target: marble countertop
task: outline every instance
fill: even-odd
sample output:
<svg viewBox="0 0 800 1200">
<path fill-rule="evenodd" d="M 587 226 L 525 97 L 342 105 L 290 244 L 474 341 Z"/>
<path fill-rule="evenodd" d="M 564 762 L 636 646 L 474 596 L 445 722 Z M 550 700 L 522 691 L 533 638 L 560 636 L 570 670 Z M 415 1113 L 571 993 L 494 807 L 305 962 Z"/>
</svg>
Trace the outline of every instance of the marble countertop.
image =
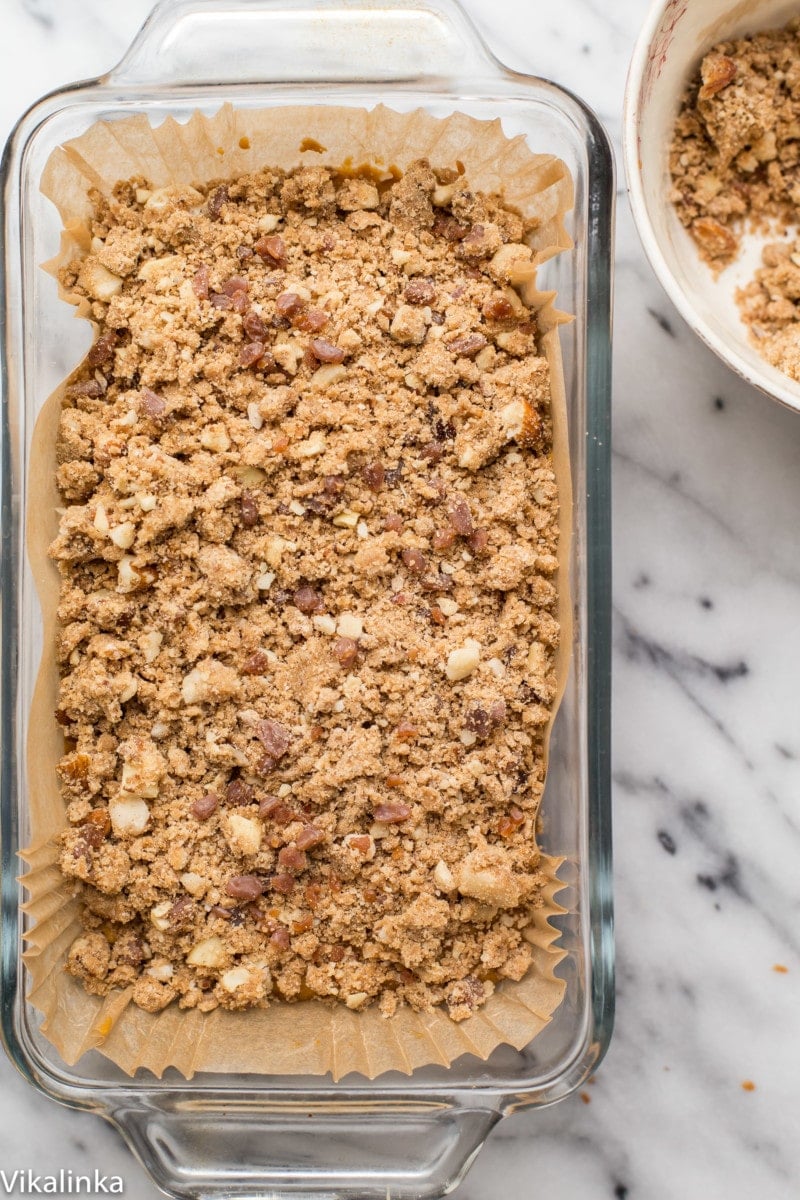
<svg viewBox="0 0 800 1200">
<path fill-rule="evenodd" d="M 614 420 L 614 758 L 618 992 L 616 1033 L 608 1056 L 591 1085 L 551 1110 L 524 1113 L 501 1123 L 456 1194 L 457 1200 L 522 1200 L 551 1191 L 564 1200 L 753 1200 L 795 1200 L 800 1191 L 800 1146 L 796 1118 L 800 1059 L 800 706 L 797 695 L 800 658 L 800 419 L 740 382 L 697 340 L 670 306 L 647 264 L 631 221 L 621 180 L 617 244 Z M 625 71 L 648 0 L 560 0 L 554 7 L 517 0 L 468 0 L 467 6 L 499 56 L 516 68 L 546 75 L 580 93 L 598 112 L 618 147 Z M 5 0 L 0 55 L 0 131 L 4 138 L 20 112 L 45 91 L 103 71 L 120 57 L 153 0 Z M 149 1200 L 159 1194 L 111 1128 L 92 1116 L 59 1109 L 26 1085 L 0 1055 L 0 1169 L 98 1169 L 123 1176 L 129 1200 Z"/>
</svg>

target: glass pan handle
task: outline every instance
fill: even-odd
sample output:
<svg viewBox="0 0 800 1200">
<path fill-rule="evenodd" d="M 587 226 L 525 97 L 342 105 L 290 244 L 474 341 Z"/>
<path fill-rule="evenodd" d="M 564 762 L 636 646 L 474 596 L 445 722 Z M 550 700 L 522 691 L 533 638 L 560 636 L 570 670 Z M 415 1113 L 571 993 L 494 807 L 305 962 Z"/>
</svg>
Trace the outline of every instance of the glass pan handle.
<svg viewBox="0 0 800 1200">
<path fill-rule="evenodd" d="M 431 81 L 497 73 L 497 64 L 456 0 L 192 0 L 160 0 L 120 64 L 107 76 L 110 85 L 182 87 L 213 84 L 307 82 Z"/>
<path fill-rule="evenodd" d="M 413 1111 L 425 1105 L 408 1105 L 395 1112 L 370 1104 L 351 1111 L 343 1104 L 338 1111 L 308 1111 L 294 1104 L 265 1111 L 223 1102 L 218 1105 L 185 1103 L 179 1111 L 158 1105 L 114 1109 L 110 1116 L 156 1184 L 170 1195 L 195 1200 L 411 1200 L 445 1195 L 463 1176 L 499 1116 L 498 1111 L 441 1107 L 436 1111 Z"/>
</svg>

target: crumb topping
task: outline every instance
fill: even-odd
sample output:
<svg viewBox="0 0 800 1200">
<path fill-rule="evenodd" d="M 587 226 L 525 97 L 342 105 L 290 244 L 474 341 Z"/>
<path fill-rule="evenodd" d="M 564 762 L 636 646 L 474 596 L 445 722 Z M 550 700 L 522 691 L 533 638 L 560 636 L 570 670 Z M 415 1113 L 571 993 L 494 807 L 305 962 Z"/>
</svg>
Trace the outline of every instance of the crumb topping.
<svg viewBox="0 0 800 1200">
<path fill-rule="evenodd" d="M 69 951 L 67 968 L 94 994 L 132 985 L 134 1002 L 153 1013 L 173 1002 L 203 1011 L 319 997 L 359 1009 L 444 1006 L 455 1021 L 471 1016 L 503 978 L 521 979 L 532 960 L 525 932 L 544 887 L 534 829 L 544 783 L 543 737 L 555 695 L 557 509 L 547 360 L 541 354 L 535 317 L 515 287 L 531 272 L 525 223 L 498 198 L 473 192 L 465 176 L 420 162 L 386 182 L 316 168 L 260 171 L 221 185 L 154 190 L 142 179 L 119 184 L 107 200 L 96 194 L 91 250 L 62 273 L 64 287 L 88 299 L 100 334 L 66 391 L 58 444 L 58 482 L 66 505 L 51 553 L 61 572 L 58 718 L 67 743 L 59 771 L 69 824 L 62 838 L 61 870 L 80 890 L 85 930 Z"/>
<path fill-rule="evenodd" d="M 699 74 L 689 88 L 676 124 L 671 152 L 672 200 L 681 221 L 691 231 L 702 257 L 717 272 L 737 257 L 743 232 L 771 230 L 785 236 L 787 226 L 795 225 L 800 195 L 800 20 L 795 19 L 785 27 L 718 44 L 703 58 Z M 800 238 L 767 244 L 762 253 L 762 265 L 737 296 L 741 315 L 759 352 L 768 361 L 793 379 L 800 380 Z"/>
</svg>

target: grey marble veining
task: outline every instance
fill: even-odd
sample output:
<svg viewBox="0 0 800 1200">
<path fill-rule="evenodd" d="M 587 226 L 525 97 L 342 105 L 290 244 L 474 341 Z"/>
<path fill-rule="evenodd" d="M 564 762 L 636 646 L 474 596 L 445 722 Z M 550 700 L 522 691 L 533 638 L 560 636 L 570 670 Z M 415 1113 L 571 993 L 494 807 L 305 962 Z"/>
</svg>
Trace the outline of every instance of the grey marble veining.
<svg viewBox="0 0 800 1200">
<path fill-rule="evenodd" d="M 608 1058 L 589 1087 L 553 1109 L 516 1116 L 500 1124 L 457 1194 L 458 1200 L 524 1200 L 549 1191 L 563 1200 L 795 1200 L 800 1192 L 800 1144 L 796 1121 L 800 1050 L 800 714 L 798 679 L 800 654 L 800 419 L 749 388 L 721 365 L 675 314 L 646 264 L 624 200 L 619 211 L 615 348 L 614 449 L 615 654 L 614 715 L 615 840 L 619 986 L 616 1034 Z M 552 77 L 592 103 L 618 144 L 624 75 L 647 0 L 561 0 L 554 6 L 522 0 L 470 0 L 467 6 L 495 49 L 510 65 Z M 0 45 L 0 127 L 5 135 L 22 109 L 44 91 L 104 70 L 122 54 L 151 0 L 5 0 Z M 87 1169 L 123 1174 L 131 1200 L 148 1200 L 158 1194 L 112 1129 L 93 1117 L 59 1109 L 26 1086 L 4 1059 L 0 1063 L 0 1168 Z"/>
</svg>

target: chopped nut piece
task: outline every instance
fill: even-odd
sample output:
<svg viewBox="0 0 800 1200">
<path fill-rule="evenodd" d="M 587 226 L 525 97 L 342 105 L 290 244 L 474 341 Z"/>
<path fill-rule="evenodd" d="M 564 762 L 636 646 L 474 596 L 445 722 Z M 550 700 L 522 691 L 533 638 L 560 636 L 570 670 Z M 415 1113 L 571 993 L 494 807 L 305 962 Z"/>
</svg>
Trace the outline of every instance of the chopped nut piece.
<svg viewBox="0 0 800 1200">
<path fill-rule="evenodd" d="M 404 290 L 404 296 L 409 304 L 420 305 L 427 305 L 434 302 L 437 294 L 435 286 L 432 279 L 420 278 L 411 280 Z"/>
<path fill-rule="evenodd" d="M 435 531 L 432 537 L 432 545 L 434 550 L 439 551 L 450 549 L 455 544 L 457 536 L 455 529 L 449 528 L 447 529 L 439 529 Z"/>
<path fill-rule="evenodd" d="M 294 889 L 296 882 L 294 875 L 285 872 L 274 875 L 270 882 L 272 890 L 282 894 L 290 894 Z"/>
<path fill-rule="evenodd" d="M 473 358 L 487 345 L 487 341 L 484 335 L 477 333 L 457 337 L 447 343 L 448 349 L 455 355 L 468 358 Z"/>
<path fill-rule="evenodd" d="M 160 782 L 166 771 L 167 764 L 163 756 L 152 742 L 142 737 L 131 737 L 127 742 L 121 743 L 119 748 L 123 758 L 123 763 L 120 787 L 120 797 L 124 794 L 153 799 L 158 798 Z"/>
<path fill-rule="evenodd" d="M 172 900 L 167 900 L 153 907 L 150 912 L 150 923 L 157 929 L 162 932 L 166 932 L 170 927 L 169 915 L 172 909 Z"/>
<path fill-rule="evenodd" d="M 277 809 L 281 806 L 281 801 L 279 797 L 275 796 L 268 796 L 263 798 L 259 803 L 259 814 L 262 818 L 266 818 L 274 814 Z"/>
<path fill-rule="evenodd" d="M 354 529 L 358 526 L 359 514 L 352 510 L 345 510 L 333 516 L 332 523 L 335 526 L 345 528 Z"/>
<path fill-rule="evenodd" d="M 428 568 L 428 562 L 425 556 L 420 550 L 412 549 L 406 549 L 402 551 L 401 556 L 403 562 L 409 570 L 416 574 L 423 574 Z"/>
<path fill-rule="evenodd" d="M 314 357 L 321 362 L 337 364 L 341 363 L 345 357 L 345 350 L 322 338 L 316 338 L 311 341 L 310 345 L 310 349 Z"/>
<path fill-rule="evenodd" d="M 376 805 L 373 810 L 374 821 L 384 824 L 399 824 L 405 822 L 411 816 L 411 809 L 409 805 L 399 802 L 394 803 L 384 803 Z"/>
<path fill-rule="evenodd" d="M 267 652 L 263 650 L 257 650 L 247 658 L 241 668 L 244 675 L 259 675 L 264 674 L 270 665 L 270 658 Z"/>
<path fill-rule="evenodd" d="M 109 329 L 102 333 L 89 349 L 86 358 L 87 363 L 91 366 L 100 366 L 113 359 L 117 340 L 117 330 Z"/>
<path fill-rule="evenodd" d="M 208 425 L 203 430 L 200 437 L 201 446 L 206 449 L 218 453 L 222 453 L 226 451 L 230 448 L 230 439 L 224 424 Z"/>
<path fill-rule="evenodd" d="M 434 235 L 441 237 L 452 243 L 460 242 L 464 239 L 469 231 L 469 227 L 461 223 L 449 215 L 441 215 L 437 214 L 433 226 L 433 231 Z"/>
<path fill-rule="evenodd" d="M 241 367 L 248 368 L 258 363 L 264 357 L 266 350 L 266 346 L 264 342 L 260 341 L 254 341 L 247 344 L 240 350 L 238 362 Z"/>
<path fill-rule="evenodd" d="M 295 845 L 298 850 L 304 851 L 322 844 L 325 840 L 325 835 L 323 831 L 312 825 L 309 825 L 304 827 L 295 839 Z"/>
<path fill-rule="evenodd" d="M 699 217 L 692 223 L 691 230 L 696 240 L 705 254 L 711 259 L 729 258 L 736 254 L 738 247 L 738 240 L 735 235 L 718 221 L 710 217 Z"/>
<path fill-rule="evenodd" d="M 228 880 L 225 890 L 228 895 L 234 898 L 249 901 L 257 900 L 263 893 L 264 888 L 260 879 L 254 875 L 233 876 Z"/>
<path fill-rule="evenodd" d="M 292 845 L 282 848 L 278 855 L 278 865 L 286 871 L 294 873 L 298 873 L 304 870 L 307 864 L 307 857 L 304 851 L 300 850 L 296 845 Z"/>
<path fill-rule="evenodd" d="M 296 293 L 289 292 L 280 294 L 275 301 L 276 310 L 280 316 L 292 318 L 303 311 L 306 306 L 305 301 Z"/>
<path fill-rule="evenodd" d="M 214 659 L 206 659 L 184 678 L 181 689 L 183 699 L 185 704 L 200 704 L 223 699 L 238 692 L 240 684 L 238 674 L 232 669 Z"/>
<path fill-rule="evenodd" d="M 145 974 L 160 982 L 165 982 L 171 980 L 174 974 L 174 969 L 171 963 L 164 963 L 156 965 L 150 966 L 146 968 Z"/>
<path fill-rule="evenodd" d="M 225 990 L 230 993 L 234 993 L 250 984 L 253 977 L 251 971 L 244 967 L 238 967 L 225 972 L 220 979 L 220 983 Z"/>
<path fill-rule="evenodd" d="M 223 209 L 230 201 L 228 189 L 226 186 L 219 186 L 211 194 L 207 203 L 207 209 L 209 217 L 213 220 L 219 220 Z"/>
<path fill-rule="evenodd" d="M 287 259 L 287 250 L 283 238 L 279 235 L 261 237 L 254 245 L 255 251 L 266 261 L 270 261 L 280 266 L 285 266 Z"/>
<path fill-rule="evenodd" d="M 262 318 L 256 312 L 250 311 L 243 316 L 242 323 L 243 330 L 253 342 L 264 342 L 267 335 L 267 327 Z"/>
<path fill-rule="evenodd" d="M 101 504 L 98 504 L 95 513 L 93 522 L 95 529 L 102 533 L 109 534 L 110 527 L 105 507 Z"/>
<path fill-rule="evenodd" d="M 133 568 L 132 559 L 128 556 L 123 556 L 118 565 L 118 590 L 123 593 L 136 590 L 140 585 L 142 581 L 142 576 Z"/>
<path fill-rule="evenodd" d="M 202 265 L 195 273 L 193 277 L 192 284 L 193 290 L 198 299 L 207 299 L 209 295 L 209 290 L 210 272 L 207 265 Z"/>
<path fill-rule="evenodd" d="M 448 518 L 455 531 L 461 536 L 468 537 L 474 532 L 474 526 L 469 504 L 463 497 L 457 497 L 448 507 Z"/>
<path fill-rule="evenodd" d="M 150 812 L 148 806 L 144 800 L 136 797 L 120 797 L 109 802 L 109 814 L 113 831 L 116 837 L 133 837 L 141 835 L 147 827 L 150 819 Z"/>
<path fill-rule="evenodd" d="M 707 100 L 726 87 L 736 78 L 737 70 L 736 61 L 726 55 L 710 53 L 703 60 L 701 73 L 703 84 L 699 91 L 698 96 L 699 100 Z"/>
<path fill-rule="evenodd" d="M 313 432 L 308 438 L 297 445 L 295 452 L 299 458 L 311 458 L 323 453 L 326 450 L 327 444 L 325 436 L 320 430 Z"/>
<path fill-rule="evenodd" d="M 288 930 L 282 927 L 278 927 L 271 935 L 269 940 L 270 944 L 281 950 L 288 950 L 291 944 L 291 939 Z"/>
<path fill-rule="evenodd" d="M 384 486 L 385 480 L 385 469 L 382 463 L 378 462 L 374 462 L 366 465 L 362 469 L 362 476 L 364 481 L 371 490 L 375 492 L 380 492 Z"/>
<path fill-rule="evenodd" d="M 363 633 L 363 621 L 361 617 L 351 613 L 342 613 L 339 617 L 337 625 L 337 631 L 342 637 L 356 640 L 362 637 Z"/>
<path fill-rule="evenodd" d="M 344 845 L 368 861 L 374 860 L 375 855 L 375 844 L 373 839 L 370 835 L 348 834 L 343 839 Z"/>
<path fill-rule="evenodd" d="M 155 421 L 159 421 L 166 415 L 168 406 L 165 400 L 155 392 L 148 388 L 142 388 L 138 403 L 138 407 L 140 412 L 143 416 Z"/>
<path fill-rule="evenodd" d="M 484 740 L 488 738 L 495 728 L 503 724 L 506 713 L 505 703 L 500 701 L 490 706 L 488 710 L 478 706 L 471 708 L 467 713 L 465 719 L 465 728 L 475 734 L 477 738 Z"/>
<path fill-rule="evenodd" d="M 142 638 L 144 661 L 149 664 L 155 662 L 158 657 L 163 641 L 163 635 L 158 631 L 151 631 Z"/>
<path fill-rule="evenodd" d="M 136 535 L 136 526 L 131 522 L 125 522 L 110 531 L 109 536 L 112 541 L 119 547 L 126 550 L 132 546 Z"/>
<path fill-rule="evenodd" d="M 206 820 L 217 810 L 219 803 L 219 799 L 214 793 L 209 793 L 194 801 L 191 806 L 191 810 L 194 816 L 201 820 Z"/>
<path fill-rule="evenodd" d="M 258 821 L 235 813 L 226 814 L 223 820 L 223 828 L 227 842 L 234 853 L 247 857 L 257 854 L 261 846 L 262 828 Z"/>
<path fill-rule="evenodd" d="M 259 513 L 258 506 L 255 499 L 250 492 L 244 491 L 241 496 L 240 501 L 240 505 L 242 524 L 247 528 L 251 528 L 258 524 L 259 518 Z"/>
<path fill-rule="evenodd" d="M 79 273 L 78 279 L 81 286 L 92 298 L 102 302 L 109 301 L 121 292 L 123 285 L 123 279 L 109 271 L 96 260 L 89 258 L 85 262 Z"/>
<path fill-rule="evenodd" d="M 329 636 L 335 633 L 337 628 L 335 619 L 332 616 L 326 615 L 317 615 L 312 617 L 312 623 L 317 630 Z"/>
<path fill-rule="evenodd" d="M 428 327 L 424 315 L 418 308 L 407 305 L 400 305 L 397 310 L 390 327 L 391 336 L 399 343 L 405 345 L 418 345 L 424 341 Z"/>
<path fill-rule="evenodd" d="M 413 741 L 420 735 L 420 729 L 415 725 L 406 721 L 401 721 L 396 727 L 394 731 L 394 736 L 401 741 Z"/>
<path fill-rule="evenodd" d="M 294 604 L 302 613 L 309 614 L 320 611 L 324 608 L 322 595 L 310 586 L 303 586 L 295 591 L 292 598 Z"/>
<path fill-rule="evenodd" d="M 439 860 L 434 870 L 433 875 L 434 881 L 437 887 L 444 891 L 452 891 L 455 887 L 455 880 L 451 870 L 443 860 Z"/>
<path fill-rule="evenodd" d="M 284 756 L 287 752 L 291 743 L 291 737 L 288 730 L 277 721 L 272 719 L 265 719 L 258 722 L 255 728 L 257 736 L 270 756 L 277 760 Z"/>
<path fill-rule="evenodd" d="M 507 850 L 492 846 L 470 852 L 454 872 L 459 893 L 500 908 L 514 908 L 520 901 L 522 884 L 513 871 L 511 858 Z"/>
<path fill-rule="evenodd" d="M 186 960 L 189 965 L 215 970 L 221 969 L 225 964 L 227 959 L 224 944 L 218 936 L 211 936 L 196 944 L 186 956 Z"/>
<path fill-rule="evenodd" d="M 253 802 L 254 798 L 254 792 L 253 787 L 241 778 L 235 778 L 227 785 L 226 792 L 226 800 L 229 805 L 238 806 L 246 806 Z"/>
<path fill-rule="evenodd" d="M 466 678 L 475 670 L 480 660 L 480 648 L 474 645 L 470 645 L 452 650 L 449 654 L 445 670 L 448 679 L 454 682 Z"/>
<path fill-rule="evenodd" d="M 345 668 L 350 668 L 356 661 L 358 654 L 358 643 L 350 637 L 339 637 L 334 644 L 333 651 L 341 666 Z"/>
<path fill-rule="evenodd" d="M 533 277 L 532 259 L 533 253 L 529 246 L 511 243 L 507 243 L 501 246 L 494 255 L 490 263 L 489 268 L 494 277 L 501 282 L 506 282 L 514 285 L 521 284 Z"/>
<path fill-rule="evenodd" d="M 488 546 L 488 531 L 483 528 L 478 528 L 469 536 L 468 541 L 469 548 L 473 555 L 477 556 L 481 556 L 486 553 Z"/>
<path fill-rule="evenodd" d="M 323 365 L 315 372 L 310 381 L 313 386 L 318 389 L 322 389 L 330 387 L 346 377 L 347 373 L 346 368 L 339 364 Z"/>
<path fill-rule="evenodd" d="M 207 881 L 200 875 L 195 872 L 186 872 L 180 876 L 181 885 L 192 895 L 197 898 L 201 898 L 206 892 L 208 885 Z"/>
</svg>

